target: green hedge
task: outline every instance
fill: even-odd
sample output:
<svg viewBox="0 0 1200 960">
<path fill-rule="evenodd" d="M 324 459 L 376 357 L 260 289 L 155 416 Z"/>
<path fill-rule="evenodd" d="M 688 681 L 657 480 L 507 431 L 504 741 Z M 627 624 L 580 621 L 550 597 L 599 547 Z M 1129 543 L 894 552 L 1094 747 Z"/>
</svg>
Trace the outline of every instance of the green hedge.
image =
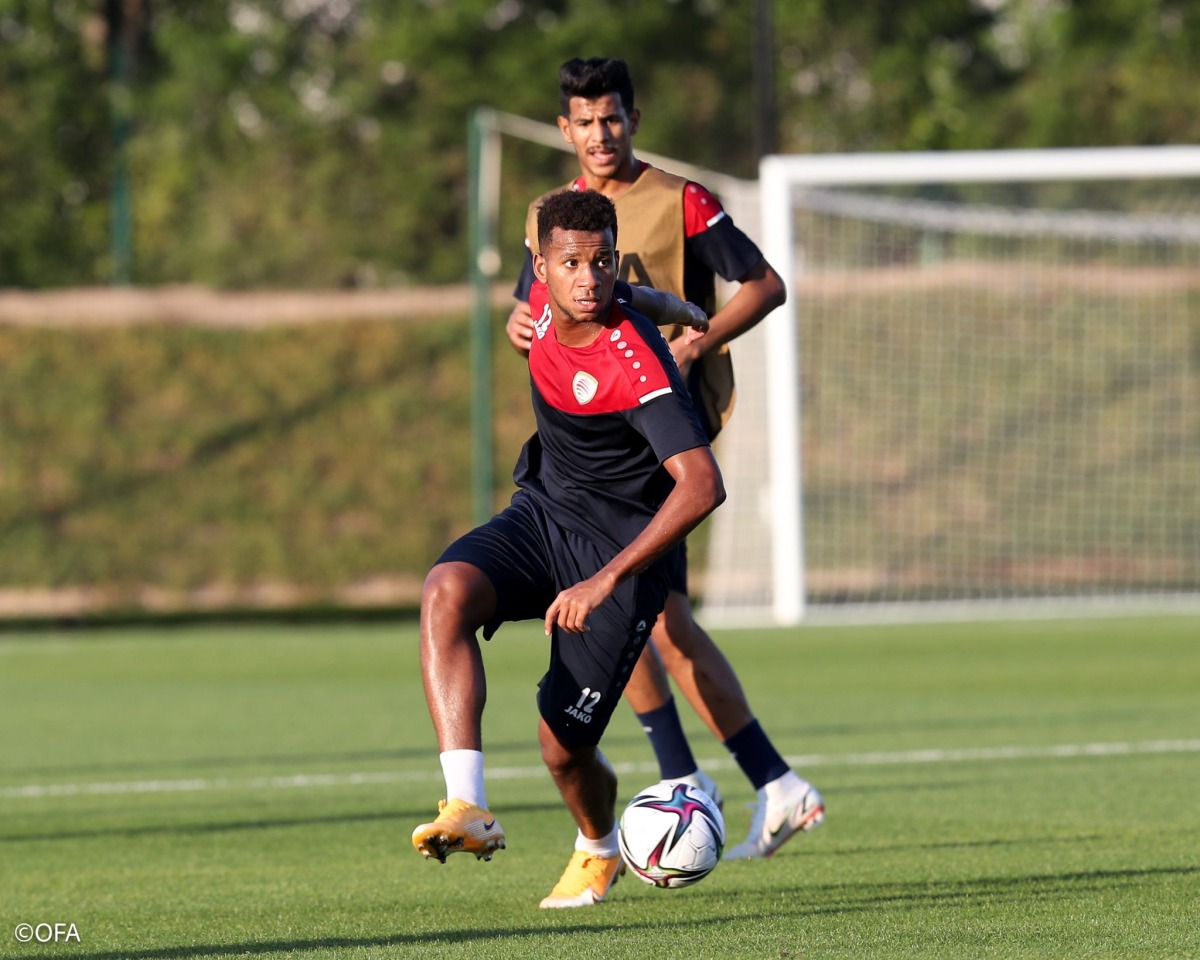
<svg viewBox="0 0 1200 960">
<path fill-rule="evenodd" d="M 223 330 L 166 325 L 97 329 L 0 328 L 0 592 L 91 590 L 90 603 L 103 608 L 344 603 L 411 602 L 428 566 L 445 544 L 469 525 L 471 465 L 466 317 L 422 320 L 334 322 L 260 330 Z M 505 344 L 496 343 L 497 504 L 507 501 L 513 457 L 531 426 L 524 366 Z M 368 596 L 352 592 L 373 582 L 379 588 Z"/>
</svg>

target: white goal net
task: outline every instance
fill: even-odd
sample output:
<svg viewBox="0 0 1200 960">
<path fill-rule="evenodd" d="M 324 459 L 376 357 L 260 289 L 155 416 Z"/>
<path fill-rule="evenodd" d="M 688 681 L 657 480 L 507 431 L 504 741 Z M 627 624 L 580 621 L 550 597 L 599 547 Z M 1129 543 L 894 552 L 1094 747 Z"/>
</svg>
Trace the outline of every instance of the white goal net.
<svg viewBox="0 0 1200 960">
<path fill-rule="evenodd" d="M 711 626 L 835 617 L 910 618 L 1025 611 L 1200 607 L 1200 165 L 1200 148 L 1151 148 L 766 158 L 760 176 L 763 251 L 788 282 L 790 301 L 735 346 L 739 406 L 718 448 L 731 497 L 714 518 L 701 615 Z"/>
</svg>

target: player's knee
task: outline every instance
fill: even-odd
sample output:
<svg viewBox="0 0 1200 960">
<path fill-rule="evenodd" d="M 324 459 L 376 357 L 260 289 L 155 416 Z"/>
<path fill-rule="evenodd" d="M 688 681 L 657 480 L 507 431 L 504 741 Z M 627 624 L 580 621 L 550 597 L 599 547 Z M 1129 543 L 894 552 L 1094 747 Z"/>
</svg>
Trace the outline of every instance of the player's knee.
<svg viewBox="0 0 1200 960">
<path fill-rule="evenodd" d="M 543 762 L 552 775 L 557 775 L 569 769 L 575 761 L 572 753 L 560 742 L 543 738 L 541 745 L 541 754 Z"/>
<path fill-rule="evenodd" d="M 482 624 L 488 617 L 490 609 L 494 608 L 494 591 L 489 580 L 477 569 L 467 564 L 455 562 L 438 564 L 431 569 L 423 585 L 421 605 L 423 619 L 457 620 L 474 628 Z"/>
<path fill-rule="evenodd" d="M 422 607 L 426 609 L 444 608 L 460 606 L 469 598 L 470 588 L 465 576 L 455 564 L 438 564 L 431 569 L 424 582 L 422 593 Z"/>
<path fill-rule="evenodd" d="M 539 740 L 543 762 L 552 775 L 557 776 L 568 773 L 591 759 L 597 749 L 593 746 L 577 746 L 565 741 L 543 721 L 539 733 Z"/>
</svg>

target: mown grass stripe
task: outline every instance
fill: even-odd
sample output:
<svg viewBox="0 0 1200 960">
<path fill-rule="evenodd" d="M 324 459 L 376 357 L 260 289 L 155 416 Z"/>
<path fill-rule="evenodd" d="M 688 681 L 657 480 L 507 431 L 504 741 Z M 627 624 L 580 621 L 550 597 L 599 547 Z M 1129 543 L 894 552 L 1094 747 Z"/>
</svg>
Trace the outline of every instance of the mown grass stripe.
<svg viewBox="0 0 1200 960">
<path fill-rule="evenodd" d="M 440 771 L 431 769 L 403 771 L 296 774 L 247 778 L 191 778 L 171 780 L 45 784 L 31 784 L 0 788 L 0 799 L 24 799 L 89 795 L 121 795 L 234 790 L 289 789 L 427 782 L 440 779 Z M 1150 741 L 913 750 L 887 752 L 799 755 L 786 758 L 793 767 L 894 765 L 1056 758 L 1101 757 L 1151 754 L 1200 752 L 1200 739 Z M 547 775 L 542 766 L 493 767 L 486 772 L 487 779 L 532 779 Z M 658 770 L 654 763 L 613 764 L 618 774 L 653 773 Z M 732 769 L 736 764 L 729 758 L 703 760 L 701 766 L 709 770 Z"/>
</svg>

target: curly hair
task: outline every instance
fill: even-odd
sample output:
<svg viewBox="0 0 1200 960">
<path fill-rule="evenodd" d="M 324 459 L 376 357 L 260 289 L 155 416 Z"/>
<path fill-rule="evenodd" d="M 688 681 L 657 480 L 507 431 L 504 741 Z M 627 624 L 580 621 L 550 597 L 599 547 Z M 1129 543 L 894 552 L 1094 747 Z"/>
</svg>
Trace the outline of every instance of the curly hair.
<svg viewBox="0 0 1200 960">
<path fill-rule="evenodd" d="M 596 232 L 611 231 L 612 240 L 615 246 L 617 235 L 617 220 L 615 207 L 610 199 L 593 190 L 564 190 L 552 194 L 543 201 L 537 212 L 537 223 L 539 248 L 544 251 L 549 243 L 552 231 L 556 228 L 569 231 Z"/>
</svg>

